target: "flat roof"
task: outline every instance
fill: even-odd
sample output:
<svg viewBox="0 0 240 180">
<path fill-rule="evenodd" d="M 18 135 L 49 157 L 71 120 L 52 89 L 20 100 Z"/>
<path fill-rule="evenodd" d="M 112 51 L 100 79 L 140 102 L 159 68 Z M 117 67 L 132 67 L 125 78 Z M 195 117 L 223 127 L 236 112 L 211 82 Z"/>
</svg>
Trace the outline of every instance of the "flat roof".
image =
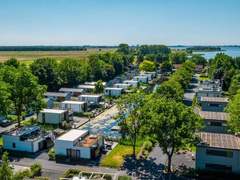
<svg viewBox="0 0 240 180">
<path fill-rule="evenodd" d="M 40 112 L 43 113 L 52 113 L 61 114 L 65 112 L 66 112 L 66 110 L 54 109 L 44 109 Z"/>
<path fill-rule="evenodd" d="M 97 98 L 103 96 L 100 94 L 83 94 L 78 97 L 96 97 Z"/>
<path fill-rule="evenodd" d="M 88 85 L 96 85 L 97 82 L 86 82 L 83 84 Z M 106 82 L 102 82 L 102 83 L 105 87 L 106 83 Z"/>
<path fill-rule="evenodd" d="M 75 88 L 60 88 L 59 91 L 66 92 L 77 92 L 82 93 L 83 91 L 83 89 Z"/>
<path fill-rule="evenodd" d="M 78 85 L 78 88 L 83 89 L 94 89 L 95 87 L 95 85 L 88 85 L 84 84 L 82 85 Z"/>
<path fill-rule="evenodd" d="M 119 85 L 126 86 L 130 86 L 130 84 L 124 83 L 118 83 L 114 84 L 115 86 Z"/>
<path fill-rule="evenodd" d="M 86 103 L 83 101 L 64 101 L 61 103 L 66 104 L 78 104 L 81 105 Z"/>
<path fill-rule="evenodd" d="M 210 120 L 223 121 L 227 121 L 229 118 L 229 114 L 224 112 L 220 112 L 204 111 L 199 111 L 199 115 L 204 119 Z"/>
<path fill-rule="evenodd" d="M 45 95 L 43 96 L 51 96 L 60 97 L 64 97 L 68 96 L 68 93 L 56 92 L 47 92 L 43 94 Z"/>
<path fill-rule="evenodd" d="M 138 83 L 138 81 L 134 80 L 125 80 L 122 82 L 131 82 Z"/>
<path fill-rule="evenodd" d="M 229 134 L 217 133 L 202 132 L 200 133 L 199 134 L 201 141 L 201 143 L 197 145 L 202 146 L 217 148 L 227 149 L 240 150 L 240 138 L 234 135 Z"/>
<path fill-rule="evenodd" d="M 224 103 L 228 103 L 228 98 L 224 97 L 201 97 L 201 101 L 204 102 L 219 102 L 222 103 L 220 102 Z"/>
<path fill-rule="evenodd" d="M 57 138 L 57 140 L 70 141 L 74 141 L 79 138 L 85 136 L 88 132 L 88 130 L 87 130 L 71 129 L 71 130 L 67 132 L 61 136 Z"/>
<path fill-rule="evenodd" d="M 105 90 L 123 90 L 123 88 L 112 87 L 109 87 L 105 88 Z"/>
</svg>

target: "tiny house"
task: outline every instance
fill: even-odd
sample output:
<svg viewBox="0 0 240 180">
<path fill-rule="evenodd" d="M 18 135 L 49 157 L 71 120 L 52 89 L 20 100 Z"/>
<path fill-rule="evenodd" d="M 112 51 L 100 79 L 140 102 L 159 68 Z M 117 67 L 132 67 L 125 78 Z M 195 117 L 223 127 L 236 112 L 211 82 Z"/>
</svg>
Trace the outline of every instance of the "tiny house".
<svg viewBox="0 0 240 180">
<path fill-rule="evenodd" d="M 85 95 L 80 95 L 79 98 L 79 100 L 87 103 L 87 105 L 97 105 L 101 102 L 102 98 L 102 95 L 98 94 L 83 94 Z"/>
<path fill-rule="evenodd" d="M 124 90 L 128 89 L 131 85 L 126 83 L 117 83 L 113 85 L 114 87 L 119 88 L 123 88 Z"/>
<path fill-rule="evenodd" d="M 73 112 L 77 112 L 81 113 L 86 111 L 87 110 L 87 106 L 86 102 L 82 101 L 62 101 L 60 107 L 61 105 L 61 109 L 66 110 L 72 111 Z"/>
<path fill-rule="evenodd" d="M 201 97 L 200 99 L 200 103 L 203 111 L 210 111 L 223 112 L 226 107 L 228 103 L 228 98 L 220 97 Z"/>
<path fill-rule="evenodd" d="M 111 96 L 116 97 L 121 96 L 123 92 L 123 88 L 108 87 L 104 89 L 104 95 L 107 96 Z"/>
<path fill-rule="evenodd" d="M 44 109 L 41 111 L 40 112 L 38 116 L 38 121 L 42 123 L 53 124 L 58 124 L 58 125 L 62 123 L 64 121 L 69 121 L 70 119 L 69 114 L 67 110 L 51 109 Z"/>
</svg>

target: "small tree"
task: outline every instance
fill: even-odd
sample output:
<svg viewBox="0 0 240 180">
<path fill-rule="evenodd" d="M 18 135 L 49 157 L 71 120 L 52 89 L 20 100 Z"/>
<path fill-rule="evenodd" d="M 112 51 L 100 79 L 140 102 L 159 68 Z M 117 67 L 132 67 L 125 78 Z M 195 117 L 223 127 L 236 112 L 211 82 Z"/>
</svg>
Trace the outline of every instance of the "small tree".
<svg viewBox="0 0 240 180">
<path fill-rule="evenodd" d="M 103 82 L 102 80 L 98 80 L 96 83 L 94 91 L 96 93 L 103 93 L 104 89 Z"/>
<path fill-rule="evenodd" d="M 11 180 L 13 176 L 13 172 L 10 166 L 9 167 L 8 153 L 6 152 L 4 152 L 2 158 L 2 163 L 0 167 L 0 179 L 3 180 Z"/>
<path fill-rule="evenodd" d="M 146 60 L 144 60 L 140 65 L 139 67 L 141 71 L 155 71 L 156 69 L 156 64 L 154 62 Z"/>
</svg>

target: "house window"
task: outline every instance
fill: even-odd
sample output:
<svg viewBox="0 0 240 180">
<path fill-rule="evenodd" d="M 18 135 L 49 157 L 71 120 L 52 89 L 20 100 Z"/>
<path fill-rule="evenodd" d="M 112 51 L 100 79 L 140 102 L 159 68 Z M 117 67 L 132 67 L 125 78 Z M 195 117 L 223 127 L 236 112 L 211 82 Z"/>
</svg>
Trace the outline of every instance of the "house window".
<svg viewBox="0 0 240 180">
<path fill-rule="evenodd" d="M 233 152 L 231 151 L 225 150 L 227 151 L 219 150 L 215 150 L 207 149 L 206 152 L 206 154 L 212 156 L 210 155 L 215 156 L 219 156 L 232 158 L 233 156 Z"/>
<path fill-rule="evenodd" d="M 219 107 L 219 104 L 209 104 L 210 107 Z"/>
<path fill-rule="evenodd" d="M 15 148 L 16 148 L 16 144 L 14 143 L 12 143 L 12 147 Z"/>
<path fill-rule="evenodd" d="M 222 123 L 220 122 L 210 122 L 210 126 L 222 126 Z"/>
</svg>

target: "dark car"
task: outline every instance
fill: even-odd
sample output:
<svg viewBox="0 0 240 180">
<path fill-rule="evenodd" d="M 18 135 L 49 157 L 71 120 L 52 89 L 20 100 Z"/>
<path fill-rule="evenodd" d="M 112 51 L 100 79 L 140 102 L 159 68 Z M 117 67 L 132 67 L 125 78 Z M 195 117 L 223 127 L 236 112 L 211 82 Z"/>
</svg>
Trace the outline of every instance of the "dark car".
<svg viewBox="0 0 240 180">
<path fill-rule="evenodd" d="M 10 124 L 11 126 L 11 121 L 10 121 L 6 119 L 0 121 L 0 126 L 5 127 L 9 126 Z"/>
</svg>

